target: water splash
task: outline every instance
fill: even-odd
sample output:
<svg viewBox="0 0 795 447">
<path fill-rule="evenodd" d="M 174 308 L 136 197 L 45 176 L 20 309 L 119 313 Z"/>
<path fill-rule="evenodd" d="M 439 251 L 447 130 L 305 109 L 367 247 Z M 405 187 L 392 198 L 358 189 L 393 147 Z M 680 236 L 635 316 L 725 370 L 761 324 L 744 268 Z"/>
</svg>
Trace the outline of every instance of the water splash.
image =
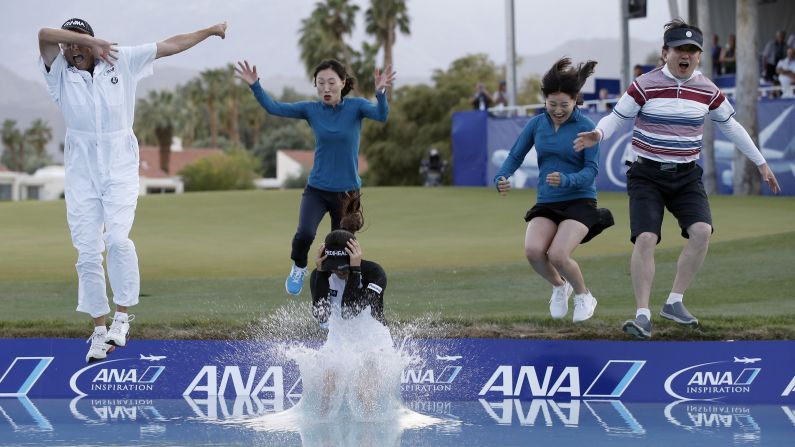
<svg viewBox="0 0 795 447">
<path fill-rule="evenodd" d="M 294 407 L 282 412 L 264 415 L 241 422 L 254 429 L 271 432 L 299 432 L 304 445 L 394 445 L 399 442 L 402 432 L 407 429 L 417 429 L 451 422 L 412 411 L 403 405 L 401 397 L 401 376 L 404 370 L 421 362 L 420 357 L 413 354 L 411 337 L 417 330 L 415 326 L 404 325 L 395 330 L 398 342 L 397 348 L 389 329 L 371 317 L 369 307 L 353 318 L 344 319 L 332 311 L 327 337 L 324 344 L 317 348 L 293 341 L 281 343 L 277 356 L 296 362 L 300 371 L 303 389 L 301 399 Z M 315 335 L 317 323 L 312 326 L 294 313 L 297 309 L 277 309 L 277 318 L 268 318 L 264 325 L 266 332 L 270 332 L 270 325 L 279 320 L 279 327 L 295 336 Z"/>
</svg>

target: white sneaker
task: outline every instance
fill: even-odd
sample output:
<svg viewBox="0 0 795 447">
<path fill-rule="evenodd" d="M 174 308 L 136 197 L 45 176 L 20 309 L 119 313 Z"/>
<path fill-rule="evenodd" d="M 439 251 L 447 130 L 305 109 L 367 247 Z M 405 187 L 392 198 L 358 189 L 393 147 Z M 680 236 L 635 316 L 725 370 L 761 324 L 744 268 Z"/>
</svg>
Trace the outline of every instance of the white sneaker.
<svg viewBox="0 0 795 447">
<path fill-rule="evenodd" d="M 130 314 L 126 320 L 120 317 L 114 317 L 114 319 L 107 334 L 105 342 L 110 345 L 121 347 L 126 346 L 126 338 L 128 334 L 130 325 L 128 324 L 135 319 L 135 315 Z"/>
<path fill-rule="evenodd" d="M 91 333 L 93 334 L 86 340 L 91 344 L 88 352 L 86 356 L 86 362 L 89 363 L 100 360 L 104 360 L 109 352 L 112 352 L 115 348 L 114 346 L 110 345 L 105 342 L 106 334 Z"/>
<path fill-rule="evenodd" d="M 579 322 L 584 321 L 592 317 L 598 301 L 589 292 L 582 295 L 575 295 L 574 300 L 575 307 L 573 313 L 573 322 Z"/>
<path fill-rule="evenodd" d="M 549 308 L 552 318 L 558 319 L 563 318 L 567 315 L 568 309 L 568 300 L 573 291 L 573 287 L 566 280 L 562 286 L 553 286 L 553 291 L 549 303 L 550 304 Z"/>
</svg>

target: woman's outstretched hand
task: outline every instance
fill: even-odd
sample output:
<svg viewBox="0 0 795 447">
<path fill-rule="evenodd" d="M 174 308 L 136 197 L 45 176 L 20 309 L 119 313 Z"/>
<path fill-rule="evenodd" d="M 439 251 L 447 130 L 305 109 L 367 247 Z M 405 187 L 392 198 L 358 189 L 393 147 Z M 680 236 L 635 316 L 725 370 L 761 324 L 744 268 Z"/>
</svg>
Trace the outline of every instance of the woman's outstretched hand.
<svg viewBox="0 0 795 447">
<path fill-rule="evenodd" d="M 375 88 L 376 92 L 384 92 L 388 86 L 390 88 L 392 87 L 392 83 L 395 78 L 396 72 L 392 70 L 392 65 L 388 65 L 382 73 L 377 66 L 374 68 L 374 72 Z"/>
<path fill-rule="evenodd" d="M 594 129 L 594 130 L 586 132 L 582 132 L 578 133 L 577 138 L 574 140 L 573 145 L 575 152 L 579 152 L 583 150 L 593 146 L 600 142 L 602 135 L 598 130 Z"/>
<path fill-rule="evenodd" d="M 245 82 L 250 86 L 257 82 L 259 78 L 257 73 L 256 66 L 249 66 L 249 62 L 245 60 L 237 63 L 238 67 L 235 67 L 235 77 L 239 78 Z"/>
</svg>

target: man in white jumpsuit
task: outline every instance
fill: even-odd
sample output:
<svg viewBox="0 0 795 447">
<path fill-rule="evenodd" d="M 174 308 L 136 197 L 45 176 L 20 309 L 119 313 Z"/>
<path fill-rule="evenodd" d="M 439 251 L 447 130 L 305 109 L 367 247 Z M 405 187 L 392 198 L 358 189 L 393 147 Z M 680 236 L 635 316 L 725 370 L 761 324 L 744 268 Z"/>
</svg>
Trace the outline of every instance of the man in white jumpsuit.
<svg viewBox="0 0 795 447">
<path fill-rule="evenodd" d="M 49 93 L 62 111 L 67 129 L 64 143 L 65 193 L 68 223 L 73 244 L 77 250 L 78 296 L 77 311 L 87 313 L 94 319 L 95 329 L 89 340 L 91 345 L 86 357 L 87 362 L 104 359 L 113 346 L 125 346 L 132 316 L 127 313 L 127 308 L 138 303 L 140 280 L 137 256 L 133 242 L 128 238 L 134 218 L 139 188 L 139 151 L 137 139 L 132 132 L 137 81 L 152 74 L 153 60 L 182 52 L 211 36 L 225 37 L 226 22 L 191 33 L 178 35 L 159 42 L 132 47 L 118 47 L 113 43 L 94 37 L 93 29 L 85 20 L 75 18 L 66 21 L 60 29 L 44 28 L 39 31 L 41 65 Z M 106 327 L 105 318 L 109 311 L 102 254 L 106 249 L 108 274 L 117 310 L 109 331 Z"/>
</svg>

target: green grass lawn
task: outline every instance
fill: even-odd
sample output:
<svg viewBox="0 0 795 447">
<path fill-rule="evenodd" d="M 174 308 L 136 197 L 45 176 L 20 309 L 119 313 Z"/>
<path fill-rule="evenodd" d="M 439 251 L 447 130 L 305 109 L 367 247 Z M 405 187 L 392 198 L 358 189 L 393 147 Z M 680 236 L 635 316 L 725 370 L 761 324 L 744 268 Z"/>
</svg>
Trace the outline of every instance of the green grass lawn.
<svg viewBox="0 0 795 447">
<path fill-rule="evenodd" d="M 524 213 L 534 202 L 534 191 L 514 191 L 503 199 L 491 188 L 370 188 L 364 190 L 365 229 L 359 236 L 366 258 L 381 262 L 390 277 L 386 297 L 387 318 L 396 323 L 422 318 L 433 320 L 443 335 L 569 338 L 623 338 L 618 325 L 635 313 L 628 270 L 630 247 L 626 194 L 600 193 L 600 205 L 612 209 L 617 224 L 575 252 L 590 289 L 600 302 L 595 317 L 582 325 L 549 320 L 547 308 L 550 286 L 532 272 L 523 257 Z M 298 298 L 286 295 L 282 284 L 290 266 L 290 244 L 297 220 L 301 190 L 185 194 L 141 197 L 132 236 L 138 251 L 142 276 L 141 304 L 135 308 L 137 337 L 175 338 L 208 337 L 218 338 L 279 334 L 278 325 L 261 325 L 279 310 L 308 308 L 308 287 Z M 702 321 L 702 330 L 692 332 L 655 319 L 655 339 L 795 338 L 795 273 L 795 197 L 712 197 L 711 202 L 716 229 L 705 265 L 686 295 L 687 305 Z M 87 316 L 76 313 L 76 253 L 70 243 L 63 202 L 0 202 L 0 336 L 84 336 L 90 327 Z M 655 312 L 668 294 L 683 240 L 673 218 L 668 213 L 658 251 L 652 306 Z M 330 228 L 327 220 L 320 225 L 318 242 Z"/>
</svg>

